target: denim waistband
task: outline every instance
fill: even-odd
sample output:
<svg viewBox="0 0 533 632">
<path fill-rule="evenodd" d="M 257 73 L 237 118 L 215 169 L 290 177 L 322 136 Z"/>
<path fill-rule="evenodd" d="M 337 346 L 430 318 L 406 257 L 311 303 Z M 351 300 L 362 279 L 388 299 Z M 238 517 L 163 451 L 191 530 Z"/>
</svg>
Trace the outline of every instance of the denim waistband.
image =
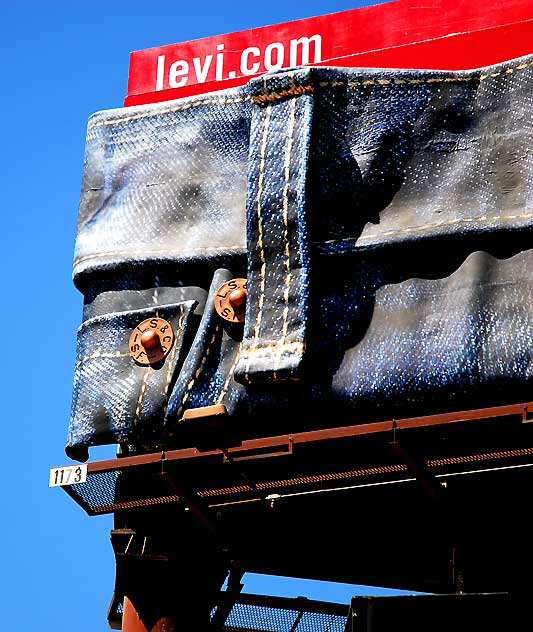
<svg viewBox="0 0 533 632">
<path fill-rule="evenodd" d="M 170 102 L 95 113 L 89 120 L 74 269 L 75 279 L 95 268 L 118 266 L 131 261 L 178 261 L 243 253 L 246 249 L 246 185 L 261 163 L 261 128 L 265 131 L 263 187 L 269 196 L 283 166 L 283 151 L 304 152 L 306 157 L 290 180 L 298 179 L 305 192 L 306 206 L 312 206 L 311 242 L 322 252 L 352 251 L 432 236 L 531 226 L 532 185 L 530 151 L 532 131 L 529 101 L 533 59 L 526 57 L 483 69 L 451 72 L 328 68 L 302 68 L 263 76 L 242 87 Z"/>
</svg>

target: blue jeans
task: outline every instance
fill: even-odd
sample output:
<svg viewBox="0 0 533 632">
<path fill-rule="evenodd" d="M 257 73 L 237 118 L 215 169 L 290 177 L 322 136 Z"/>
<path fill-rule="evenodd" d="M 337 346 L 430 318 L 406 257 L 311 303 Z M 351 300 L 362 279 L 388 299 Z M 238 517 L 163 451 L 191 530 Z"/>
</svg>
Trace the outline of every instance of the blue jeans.
<svg viewBox="0 0 533 632">
<path fill-rule="evenodd" d="M 96 113 L 89 121 L 73 280 L 84 295 L 83 323 L 79 331 L 72 414 L 66 453 L 85 460 L 89 445 L 114 443 L 154 446 L 184 444 L 181 419 L 184 409 L 225 404 L 234 429 L 245 436 L 528 400 L 532 378 L 533 309 L 531 231 L 533 216 L 532 108 L 533 58 L 528 57 L 480 70 L 451 72 L 325 68 L 301 68 L 265 75 L 240 88 L 175 101 Z M 137 324 L 157 314 L 172 323 L 176 342 L 162 364 L 141 366 L 129 355 L 129 335 Z M 217 315 L 212 303 L 220 284 L 236 276 L 249 279 L 245 325 L 228 324 Z"/>
</svg>

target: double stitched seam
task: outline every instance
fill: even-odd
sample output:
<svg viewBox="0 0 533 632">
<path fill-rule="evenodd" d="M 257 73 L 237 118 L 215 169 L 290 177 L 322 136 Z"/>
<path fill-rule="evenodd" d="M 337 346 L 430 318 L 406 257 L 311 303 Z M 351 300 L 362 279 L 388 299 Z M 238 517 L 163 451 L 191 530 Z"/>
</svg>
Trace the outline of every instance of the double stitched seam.
<svg viewBox="0 0 533 632">
<path fill-rule="evenodd" d="M 95 122 L 88 125 L 88 131 L 96 127 L 101 127 L 115 125 L 122 123 L 161 115 L 208 105 L 228 105 L 238 103 L 245 103 L 250 101 L 256 103 L 270 102 L 290 96 L 299 96 L 303 94 L 308 94 L 313 91 L 313 86 L 299 86 L 293 89 L 259 95 L 252 97 L 229 97 L 221 99 L 207 99 L 174 106 L 154 112 L 143 113 L 122 118 Z M 524 62 L 514 67 L 509 67 L 498 72 L 483 74 L 478 77 L 437 77 L 426 79 L 370 79 L 358 81 L 337 81 L 319 82 L 320 87 L 379 85 L 411 85 L 441 83 L 456 83 L 472 81 L 483 81 L 505 75 L 509 75 L 533 66 L 533 62 Z"/>
<path fill-rule="evenodd" d="M 283 198 L 282 207 L 282 212 L 284 227 L 285 257 L 285 265 L 286 269 L 284 293 L 284 307 L 281 338 L 279 342 L 281 346 L 286 342 L 288 323 L 289 299 L 291 280 L 290 252 L 288 220 L 289 202 L 290 168 L 294 141 L 296 110 L 296 100 L 292 100 L 290 108 L 289 128 L 285 153 Z M 279 353 L 276 364 L 276 368 L 273 372 L 273 379 L 278 380 L 277 370 L 281 362 L 281 353 Z"/>
<path fill-rule="evenodd" d="M 199 366 L 187 386 L 182 399 L 182 402 L 177 412 L 177 416 L 179 416 L 183 410 L 185 405 L 189 398 L 193 387 L 201 374 L 208 358 L 211 353 L 213 346 L 217 339 L 220 326 L 217 324 L 214 331 L 213 335 L 207 346 Z"/>
<path fill-rule="evenodd" d="M 242 103 L 251 102 L 258 104 L 277 100 L 291 96 L 299 96 L 303 94 L 308 94 L 314 90 L 313 86 L 296 86 L 288 90 L 283 90 L 279 92 L 266 93 L 252 97 L 248 96 L 244 97 L 231 97 L 219 99 L 206 99 L 178 105 L 167 108 L 154 112 L 143 113 L 122 118 L 95 122 L 88 125 L 87 132 L 97 127 L 106 127 L 128 122 L 167 114 L 210 105 L 230 105 Z"/>
<path fill-rule="evenodd" d="M 477 76 L 472 76 L 468 77 L 455 77 L 420 79 L 369 79 L 346 81 L 319 82 L 319 87 L 354 87 L 377 86 L 402 85 L 415 85 L 428 84 L 449 83 L 478 82 L 483 79 Z"/>
<path fill-rule="evenodd" d="M 314 86 L 310 85 L 305 86 L 301 85 L 298 86 L 294 85 L 294 79 L 292 76 L 290 79 L 294 86 L 289 89 L 258 95 L 251 98 L 252 103 L 257 104 L 270 103 L 292 96 L 301 96 L 306 94 L 310 94 L 314 92 Z"/>
<path fill-rule="evenodd" d="M 156 274 L 155 278 L 153 300 L 155 307 L 155 311 L 156 317 L 159 317 L 158 308 L 159 293 L 158 292 L 159 285 L 160 283 L 159 278 Z"/>
<path fill-rule="evenodd" d="M 185 310 L 182 305 L 180 308 L 181 314 L 176 329 L 174 340 L 174 348 L 168 360 L 168 368 L 166 382 L 163 393 L 165 401 L 164 420 L 167 420 L 168 398 L 168 392 L 172 377 L 174 362 L 179 344 L 178 336 L 181 337 L 183 324 L 185 316 Z"/>
<path fill-rule="evenodd" d="M 88 131 L 96 127 L 115 125 L 136 120 L 147 118 L 204 106 L 213 105 L 225 105 L 239 103 L 244 103 L 251 100 L 248 95 L 247 97 L 229 97 L 221 99 L 207 99 L 174 106 L 154 112 L 143 113 L 122 118 L 96 122 L 88 125 Z"/>
<path fill-rule="evenodd" d="M 217 399 L 216 404 L 220 404 L 223 400 L 227 392 L 230 382 L 233 378 L 236 366 L 240 358 L 240 352 L 242 347 L 242 343 L 240 343 L 236 351 L 236 356 L 234 361 L 229 371 L 227 378 L 221 391 Z"/>
<path fill-rule="evenodd" d="M 533 66 L 533 61 L 526 63 L 522 63 L 514 67 L 509 67 L 500 71 L 492 73 L 482 74 L 478 76 L 436 77 L 425 79 L 379 79 L 381 78 L 347 81 L 327 81 L 318 83 L 320 87 L 337 87 L 342 86 L 357 87 L 366 86 L 411 85 L 468 82 L 480 82 L 506 75 L 509 75 Z"/>
<path fill-rule="evenodd" d="M 280 345 L 279 341 L 272 344 L 253 347 L 255 348 L 249 350 L 249 353 L 260 356 L 270 356 L 273 352 L 290 353 L 296 353 L 305 350 L 305 342 L 303 341 L 286 342 Z"/>
<path fill-rule="evenodd" d="M 98 323 L 112 321 L 115 323 L 125 323 L 130 326 L 131 315 L 139 313 L 139 318 L 142 313 L 150 313 L 152 308 L 144 307 L 124 312 L 114 312 L 107 314 L 92 317 L 83 322 L 79 327 L 77 331 L 79 335 L 86 328 Z M 161 310 L 168 311 L 169 307 L 174 307 L 175 305 L 171 303 L 160 305 Z"/>
<path fill-rule="evenodd" d="M 266 110 L 263 127 L 260 149 L 260 159 L 258 181 L 258 187 L 256 199 L 256 207 L 258 223 L 258 234 L 257 245 L 261 262 L 260 275 L 260 293 L 258 306 L 258 310 L 251 348 L 253 349 L 257 344 L 261 324 L 265 290 L 266 263 L 263 239 L 263 223 L 261 202 L 265 173 L 266 149 L 270 120 L 273 106 L 269 105 Z M 250 362 L 248 362 L 245 374 L 247 380 L 250 367 Z"/>
<path fill-rule="evenodd" d="M 75 370 L 77 370 L 81 365 L 87 361 L 94 359 L 101 358 L 115 358 L 128 357 L 132 354 L 128 353 L 117 352 L 113 353 L 105 352 L 104 353 L 96 352 L 94 353 L 83 357 L 75 364 Z"/>
</svg>

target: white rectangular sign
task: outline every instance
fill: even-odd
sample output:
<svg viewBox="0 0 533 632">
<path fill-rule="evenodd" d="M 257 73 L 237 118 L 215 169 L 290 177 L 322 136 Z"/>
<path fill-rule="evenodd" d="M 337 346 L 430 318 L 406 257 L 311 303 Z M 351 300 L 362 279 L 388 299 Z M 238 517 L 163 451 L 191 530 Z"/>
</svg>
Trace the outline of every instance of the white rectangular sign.
<svg viewBox="0 0 533 632">
<path fill-rule="evenodd" d="M 87 478 L 87 464 L 79 464 L 81 465 L 63 466 L 50 469 L 49 487 L 69 485 L 77 484 L 86 482 Z"/>
</svg>

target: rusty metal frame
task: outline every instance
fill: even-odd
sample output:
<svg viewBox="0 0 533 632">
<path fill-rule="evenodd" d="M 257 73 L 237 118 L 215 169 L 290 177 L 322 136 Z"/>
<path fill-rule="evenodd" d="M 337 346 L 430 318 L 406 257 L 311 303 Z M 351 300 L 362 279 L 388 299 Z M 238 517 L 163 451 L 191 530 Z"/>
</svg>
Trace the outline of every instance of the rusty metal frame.
<svg viewBox="0 0 533 632">
<path fill-rule="evenodd" d="M 517 417 L 523 422 L 529 421 L 533 415 L 533 402 L 487 408 L 476 409 L 425 416 L 330 428 L 242 441 L 239 446 L 202 451 L 197 448 L 190 448 L 146 454 L 88 463 L 88 473 L 92 473 L 168 461 L 220 457 L 223 461 L 230 454 L 234 460 L 243 460 L 255 456 L 260 458 L 271 455 L 290 454 L 299 445 L 360 436 L 365 436 L 402 430 L 433 427 L 462 422 L 470 422 L 507 417 Z"/>
<path fill-rule="evenodd" d="M 406 466 L 409 472 L 414 475 L 420 485 L 429 498 L 437 502 L 442 501 L 444 494 L 444 490 L 440 483 L 434 476 L 424 461 L 418 459 L 410 453 L 410 451 L 397 440 L 390 443 L 392 449 L 395 454 Z"/>
<path fill-rule="evenodd" d="M 88 463 L 88 475 L 128 470 L 145 466 L 151 469 L 161 469 L 167 492 L 146 497 L 116 502 L 96 508 L 77 493 L 77 485 L 62 487 L 90 516 L 160 504 L 181 503 L 211 532 L 215 531 L 208 515 L 209 508 L 260 501 L 272 503 L 271 499 L 305 493 L 302 488 L 325 492 L 357 487 L 387 477 L 391 483 L 406 481 L 405 475 L 413 474 L 431 496 L 441 496 L 440 485 L 433 477 L 439 477 L 438 470 L 476 463 L 491 462 L 520 458 L 533 459 L 533 446 L 525 446 L 467 455 L 446 455 L 442 458 L 416 459 L 416 464 L 403 442 L 401 450 L 397 440 L 400 429 L 403 437 L 412 436 L 411 431 L 436 428 L 446 429 L 451 424 L 502 420 L 513 424 L 529 422 L 533 419 L 533 402 L 502 406 L 323 429 L 241 441 L 239 445 L 209 449 L 191 448 L 131 456 Z M 349 468 L 330 473 L 313 472 L 293 477 L 254 482 L 242 468 L 246 462 L 284 455 L 290 457 L 301 447 L 324 446 L 325 450 L 345 439 L 383 437 L 387 441 L 387 433 L 391 433 L 388 442 L 398 453 L 399 463 L 371 464 L 354 469 L 348 463 L 339 467 Z M 242 480 L 228 485 L 187 491 L 165 467 L 165 463 L 188 466 L 205 460 L 214 474 L 220 465 L 231 466 Z M 294 493 L 282 491 L 292 488 Z M 330 482 L 333 487 L 323 488 Z M 354 485 L 356 479 L 360 484 Z"/>
</svg>

